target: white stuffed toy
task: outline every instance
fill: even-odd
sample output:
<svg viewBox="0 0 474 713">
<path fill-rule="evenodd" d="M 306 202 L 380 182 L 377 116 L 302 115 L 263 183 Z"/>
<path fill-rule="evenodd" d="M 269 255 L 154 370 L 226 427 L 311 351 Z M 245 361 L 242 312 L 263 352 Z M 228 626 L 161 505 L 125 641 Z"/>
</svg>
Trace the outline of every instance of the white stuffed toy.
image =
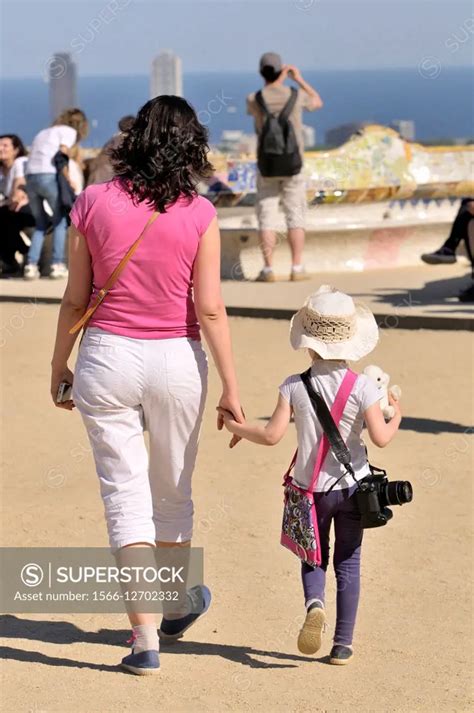
<svg viewBox="0 0 474 713">
<path fill-rule="evenodd" d="M 385 419 L 388 421 L 392 419 L 395 414 L 395 408 L 389 404 L 389 393 L 397 400 L 399 400 L 401 396 L 401 388 L 397 385 L 389 386 L 390 378 L 389 374 L 385 373 L 381 368 L 375 365 L 370 365 L 365 368 L 363 373 L 375 382 L 381 394 L 380 402 L 380 406 Z"/>
</svg>

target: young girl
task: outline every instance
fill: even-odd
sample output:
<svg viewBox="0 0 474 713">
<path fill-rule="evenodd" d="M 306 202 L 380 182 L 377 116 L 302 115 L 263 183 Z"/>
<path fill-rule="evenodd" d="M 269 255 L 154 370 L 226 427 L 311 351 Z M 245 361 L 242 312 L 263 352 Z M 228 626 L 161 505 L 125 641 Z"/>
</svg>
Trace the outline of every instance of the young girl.
<svg viewBox="0 0 474 713">
<path fill-rule="evenodd" d="M 307 614 L 298 638 L 298 649 L 305 654 L 314 654 L 319 650 L 325 621 L 325 580 L 329 557 L 329 533 L 332 520 L 335 528 L 334 566 L 337 583 L 337 619 L 330 663 L 340 665 L 347 664 L 353 656 L 352 641 L 359 597 L 360 579 L 360 552 L 363 532 L 355 496 L 356 485 L 329 449 L 316 482 L 314 496 L 316 505 L 322 560 L 321 566 L 314 569 L 302 563 L 302 578 Z M 311 377 L 313 386 L 330 409 L 348 368 L 347 360 L 356 361 L 370 353 L 378 342 L 378 327 L 372 314 L 364 305 L 354 304 L 352 298 L 328 286 L 323 286 L 310 296 L 303 307 L 291 320 L 290 341 L 294 349 L 307 348 L 312 358 Z M 293 412 L 297 433 L 298 449 L 292 482 L 307 489 L 311 481 L 319 443 L 324 434 L 299 374 L 293 374 L 283 382 L 275 411 L 266 426 L 236 422 L 227 411 L 219 410 L 228 430 L 233 434 L 231 448 L 242 438 L 263 445 L 275 445 L 285 434 Z M 398 402 L 391 398 L 390 403 L 395 407 L 395 416 L 389 423 L 385 422 L 379 403 L 380 394 L 375 383 L 361 373 L 357 378 L 346 404 L 339 425 L 340 432 L 350 451 L 356 481 L 370 474 L 365 447 L 360 435 L 365 421 L 372 443 L 383 448 L 390 442 L 400 425 L 401 414 Z"/>
</svg>

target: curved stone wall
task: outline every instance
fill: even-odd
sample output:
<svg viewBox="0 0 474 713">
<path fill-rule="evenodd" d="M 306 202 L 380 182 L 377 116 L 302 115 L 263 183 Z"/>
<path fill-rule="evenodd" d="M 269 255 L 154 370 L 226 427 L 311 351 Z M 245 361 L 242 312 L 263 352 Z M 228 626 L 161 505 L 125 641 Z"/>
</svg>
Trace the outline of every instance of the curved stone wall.
<svg viewBox="0 0 474 713">
<path fill-rule="evenodd" d="M 474 146 L 428 147 L 402 140 L 398 133 L 389 128 L 371 124 L 340 147 L 326 151 L 305 152 L 303 169 L 307 180 L 308 203 L 354 203 L 413 198 L 433 198 L 458 197 L 474 194 Z M 216 169 L 216 178 L 221 184 L 213 195 L 218 204 L 236 205 L 244 203 L 250 204 L 255 193 L 256 181 L 256 157 L 247 156 L 235 157 L 220 154 L 211 156 Z"/>
</svg>

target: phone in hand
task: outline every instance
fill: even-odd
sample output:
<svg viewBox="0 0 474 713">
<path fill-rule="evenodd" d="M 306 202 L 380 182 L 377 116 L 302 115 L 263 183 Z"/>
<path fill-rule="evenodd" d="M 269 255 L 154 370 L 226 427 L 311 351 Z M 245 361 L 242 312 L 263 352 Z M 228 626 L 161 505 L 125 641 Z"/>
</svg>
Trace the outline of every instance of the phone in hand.
<svg viewBox="0 0 474 713">
<path fill-rule="evenodd" d="M 59 385 L 56 399 L 56 403 L 63 403 L 72 399 L 72 384 L 63 380 Z"/>
</svg>

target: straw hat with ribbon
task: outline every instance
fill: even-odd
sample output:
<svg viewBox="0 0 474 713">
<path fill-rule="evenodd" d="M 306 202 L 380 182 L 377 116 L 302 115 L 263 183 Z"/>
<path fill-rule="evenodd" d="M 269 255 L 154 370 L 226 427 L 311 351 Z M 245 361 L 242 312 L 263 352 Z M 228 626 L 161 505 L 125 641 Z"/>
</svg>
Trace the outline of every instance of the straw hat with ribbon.
<svg viewBox="0 0 474 713">
<path fill-rule="evenodd" d="M 379 337 L 377 323 L 371 311 L 363 304 L 354 302 L 350 296 L 328 285 L 322 285 L 319 289 L 308 297 L 304 305 L 292 318 L 290 330 L 290 342 L 294 349 L 308 348 L 314 350 L 322 359 L 358 360 L 370 353 L 376 345 Z"/>
</svg>

